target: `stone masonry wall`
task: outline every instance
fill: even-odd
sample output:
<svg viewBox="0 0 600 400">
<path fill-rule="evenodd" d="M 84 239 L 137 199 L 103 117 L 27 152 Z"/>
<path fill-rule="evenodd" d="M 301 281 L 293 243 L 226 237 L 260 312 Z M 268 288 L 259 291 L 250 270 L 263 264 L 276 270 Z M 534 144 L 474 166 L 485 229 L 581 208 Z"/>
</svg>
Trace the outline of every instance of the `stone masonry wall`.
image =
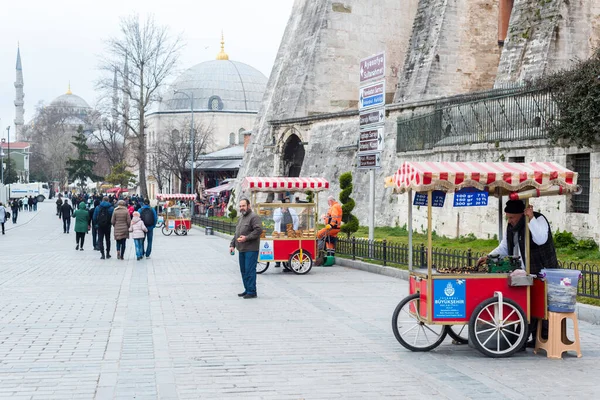
<svg viewBox="0 0 600 400">
<path fill-rule="evenodd" d="M 508 83 L 534 79 L 545 74 L 571 67 L 576 60 L 587 59 L 600 44 L 600 1 L 596 0 L 515 0 L 506 41 L 498 69 L 496 80 L 496 87 Z"/>
<path fill-rule="evenodd" d="M 278 157 L 281 152 L 286 129 L 275 132 L 270 128 L 269 121 L 341 111 L 357 108 L 359 85 L 359 64 L 360 60 L 385 49 L 387 60 L 386 86 L 391 98 L 397 81 L 397 73 L 401 69 L 411 32 L 412 23 L 417 7 L 417 0 L 375 0 L 367 2 L 359 0 L 344 1 L 318 0 L 296 0 L 270 77 L 254 128 L 244 165 L 238 176 L 245 176 L 249 170 L 254 175 L 280 175 L 281 162 Z M 276 147 L 275 151 L 263 147 L 273 143 L 274 136 Z"/>
<path fill-rule="evenodd" d="M 421 0 L 413 26 L 413 31 L 402 74 L 395 96 L 394 102 L 408 102 L 491 88 L 494 82 L 500 55 L 497 40 L 498 3 L 487 0 Z"/>
</svg>

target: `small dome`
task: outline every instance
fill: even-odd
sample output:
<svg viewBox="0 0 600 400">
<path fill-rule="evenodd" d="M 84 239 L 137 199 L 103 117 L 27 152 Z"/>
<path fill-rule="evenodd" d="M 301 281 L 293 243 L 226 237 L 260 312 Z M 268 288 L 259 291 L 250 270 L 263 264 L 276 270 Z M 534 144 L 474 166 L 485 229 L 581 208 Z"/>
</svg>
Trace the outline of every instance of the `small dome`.
<svg viewBox="0 0 600 400">
<path fill-rule="evenodd" d="M 185 95 L 173 91 L 179 91 L 189 95 L 193 93 L 194 99 L 194 110 L 203 111 L 245 111 L 258 112 L 267 83 L 267 77 L 255 68 L 240 62 L 228 60 L 214 60 L 198 64 L 185 71 L 176 79 L 168 90 L 160 106 L 160 111 L 183 111 L 190 110 L 190 99 Z"/>
</svg>

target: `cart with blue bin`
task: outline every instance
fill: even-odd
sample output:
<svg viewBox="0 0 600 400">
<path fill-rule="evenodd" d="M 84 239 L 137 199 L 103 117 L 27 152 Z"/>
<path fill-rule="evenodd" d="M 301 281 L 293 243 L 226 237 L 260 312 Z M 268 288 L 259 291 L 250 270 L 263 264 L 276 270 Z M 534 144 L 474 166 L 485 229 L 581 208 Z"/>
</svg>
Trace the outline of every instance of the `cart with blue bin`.
<svg viewBox="0 0 600 400">
<path fill-rule="evenodd" d="M 520 260 L 506 259 L 490 260 L 487 266 L 469 266 L 448 272 L 433 265 L 432 244 L 432 213 L 434 206 L 443 207 L 447 193 L 454 193 L 453 203 L 454 207 L 487 206 L 489 195 L 498 197 L 499 238 L 502 238 L 503 196 L 513 200 L 522 199 L 527 206 L 530 197 L 572 194 L 580 189 L 577 185 L 577 173 L 551 162 L 537 163 L 418 162 L 405 162 L 392 177 L 386 178 L 386 186 L 393 187 L 396 193 L 408 193 L 409 271 L 409 295 L 400 302 L 394 311 L 392 321 L 394 335 L 401 345 L 412 351 L 429 351 L 440 345 L 448 334 L 459 342 L 466 342 L 488 357 L 507 357 L 522 349 L 528 337 L 528 324 L 532 318 L 547 318 L 546 282 L 529 274 L 529 229 L 526 217 L 525 276 L 513 277 L 509 272 L 520 267 Z M 412 225 L 414 204 L 427 207 L 427 266 L 413 268 Z"/>
</svg>

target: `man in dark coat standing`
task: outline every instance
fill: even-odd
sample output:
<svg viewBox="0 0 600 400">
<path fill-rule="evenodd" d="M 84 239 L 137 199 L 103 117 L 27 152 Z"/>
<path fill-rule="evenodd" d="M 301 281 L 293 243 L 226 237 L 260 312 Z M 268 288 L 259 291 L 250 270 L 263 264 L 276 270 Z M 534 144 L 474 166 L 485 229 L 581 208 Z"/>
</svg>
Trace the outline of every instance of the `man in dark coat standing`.
<svg viewBox="0 0 600 400">
<path fill-rule="evenodd" d="M 235 234 L 230 244 L 230 252 L 233 256 L 236 248 L 238 249 L 240 269 L 245 289 L 243 293 L 238 294 L 238 296 L 248 299 L 257 297 L 256 282 L 256 268 L 260 243 L 260 238 L 262 231 L 262 222 L 259 216 L 251 211 L 249 199 L 241 198 L 239 204 L 239 208 L 241 215 L 237 225 Z"/>
</svg>

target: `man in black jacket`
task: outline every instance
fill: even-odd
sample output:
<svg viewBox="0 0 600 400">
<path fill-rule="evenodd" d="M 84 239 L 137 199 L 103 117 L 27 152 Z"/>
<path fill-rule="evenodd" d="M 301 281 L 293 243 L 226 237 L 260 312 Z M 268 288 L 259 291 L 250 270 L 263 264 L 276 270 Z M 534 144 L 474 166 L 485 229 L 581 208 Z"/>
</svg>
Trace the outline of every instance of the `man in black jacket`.
<svg viewBox="0 0 600 400">
<path fill-rule="evenodd" d="M 525 255 L 525 217 L 529 220 L 530 241 L 530 274 L 539 274 L 542 268 L 559 268 L 551 230 L 545 215 L 534 211 L 532 206 L 526 207 L 522 200 L 508 200 L 504 209 L 507 219 L 507 227 L 505 236 L 498 247 L 488 255 L 508 256 L 520 256 L 522 269 L 525 269 L 526 262 Z M 533 337 L 533 341 L 527 343 L 527 347 L 534 347 L 538 320 L 532 317 L 529 330 Z M 542 325 L 542 337 L 546 338 L 548 326 L 545 319 Z M 481 257 L 477 263 L 486 261 L 488 257 Z"/>
<path fill-rule="evenodd" d="M 63 224 L 63 231 L 68 234 L 70 230 L 70 224 L 73 213 L 73 209 L 70 204 L 69 205 L 68 199 L 65 199 L 63 204 L 61 207 L 59 218 L 62 218 Z"/>
</svg>

